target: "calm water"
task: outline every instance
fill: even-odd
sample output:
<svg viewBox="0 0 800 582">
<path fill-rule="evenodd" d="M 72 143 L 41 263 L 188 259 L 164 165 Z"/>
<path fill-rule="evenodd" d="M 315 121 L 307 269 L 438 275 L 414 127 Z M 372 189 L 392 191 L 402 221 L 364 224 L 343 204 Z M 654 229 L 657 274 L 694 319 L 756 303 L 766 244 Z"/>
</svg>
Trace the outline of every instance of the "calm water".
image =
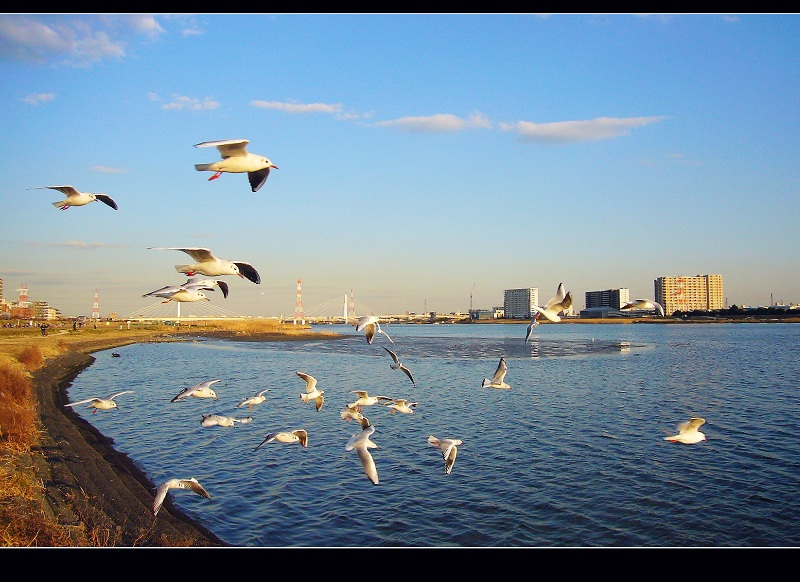
<svg viewBox="0 0 800 582">
<path fill-rule="evenodd" d="M 69 390 L 70 400 L 107 396 L 127 388 L 136 392 L 118 397 L 119 409 L 96 413 L 82 406 L 75 409 L 131 456 L 156 484 L 173 477 L 196 477 L 212 495 L 211 501 L 184 490 L 169 494 L 173 503 L 232 545 L 281 547 L 576 546 L 736 546 L 783 547 L 800 545 L 800 396 L 800 324 L 593 325 L 538 325 L 528 346 L 524 344 L 525 325 L 384 325 L 395 345 L 379 334 L 372 346 L 351 326 L 322 326 L 348 336 L 330 341 L 258 343 L 209 340 L 133 345 L 95 353 L 97 361 L 78 376 Z M 381 482 L 376 487 L 365 476 L 355 451 L 345 451 L 345 443 L 360 427 L 339 417 L 355 389 L 420 402 L 413 415 L 393 414 L 380 405 L 363 408 L 376 430 L 371 439 L 381 448 L 372 450 Z M 690 416 L 704 416 L 707 442 L 687 446 L 662 440 Z M 426 442 L 428 435 L 463 439 L 452 474 L 446 475 L 440 453 Z M 268 432 L 307 428 L 310 447 L 273 442 L 253 451 Z M 186 387 L 214 378 L 219 401 L 192 398 L 171 404 L 170 399 Z M 305 387 L 296 370 L 315 376 L 327 399 L 321 411 L 299 399 Z M 481 381 L 492 376 L 501 355 L 507 359 L 509 391 L 481 388 Z M 202 413 L 254 418 L 252 422 L 232 428 L 200 426 Z M 392 348 L 415 376 L 416 388 L 401 371 L 392 370 L 382 344 Z M 249 412 L 235 407 L 243 398 L 268 387 L 267 401 Z"/>
</svg>

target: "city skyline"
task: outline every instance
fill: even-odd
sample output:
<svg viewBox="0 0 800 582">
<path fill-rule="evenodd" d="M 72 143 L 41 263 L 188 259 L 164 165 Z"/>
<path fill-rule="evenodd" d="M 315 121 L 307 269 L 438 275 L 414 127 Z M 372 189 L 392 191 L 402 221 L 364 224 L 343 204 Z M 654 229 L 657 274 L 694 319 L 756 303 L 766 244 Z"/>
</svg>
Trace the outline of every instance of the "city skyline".
<svg viewBox="0 0 800 582">
<path fill-rule="evenodd" d="M 96 288 L 102 312 L 131 313 L 153 303 L 142 294 L 187 280 L 174 265 L 188 262 L 184 253 L 148 247 L 203 247 L 226 259 L 250 262 L 261 274 L 261 284 L 229 276 L 230 296 L 210 292 L 213 306 L 244 315 L 287 315 L 294 312 L 296 280 L 303 279 L 305 305 L 314 306 L 348 293 L 376 313 L 453 312 L 501 306 L 504 289 L 536 287 L 548 298 L 562 281 L 581 308 L 584 291 L 626 287 L 632 298 L 653 298 L 655 278 L 718 273 L 724 277 L 726 303 L 755 306 L 800 302 L 800 236 L 794 222 L 800 208 L 800 138 L 796 109 L 800 99 L 800 14 L 273 14 L 0 14 L 0 97 L 7 113 L 1 120 L 0 276 L 9 290 L 26 281 L 32 295 L 71 315 L 90 314 Z M 212 181 L 194 165 L 219 160 L 217 149 L 193 147 L 201 142 L 248 138 L 248 151 L 268 157 L 277 167 L 256 193 L 243 174 L 225 174 Z M 118 209 L 100 203 L 60 210 L 51 204 L 63 196 L 42 187 L 66 185 L 112 197 Z"/>
</svg>

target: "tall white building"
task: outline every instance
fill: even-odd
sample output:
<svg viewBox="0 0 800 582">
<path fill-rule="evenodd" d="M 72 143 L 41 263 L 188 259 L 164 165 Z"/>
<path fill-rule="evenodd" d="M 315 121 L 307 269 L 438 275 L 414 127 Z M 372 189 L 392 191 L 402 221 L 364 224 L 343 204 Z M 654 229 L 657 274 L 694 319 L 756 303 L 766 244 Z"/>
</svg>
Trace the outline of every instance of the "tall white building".
<svg viewBox="0 0 800 582">
<path fill-rule="evenodd" d="M 533 315 L 533 308 L 538 306 L 538 288 L 523 288 L 519 289 L 508 289 L 504 291 L 504 317 L 511 319 L 530 319 Z"/>
<path fill-rule="evenodd" d="M 663 306 L 666 315 L 670 315 L 676 311 L 711 310 L 722 309 L 724 305 L 723 282 L 722 276 L 717 274 L 706 275 L 667 277 L 659 277 L 654 282 L 654 290 L 655 300 Z"/>
</svg>

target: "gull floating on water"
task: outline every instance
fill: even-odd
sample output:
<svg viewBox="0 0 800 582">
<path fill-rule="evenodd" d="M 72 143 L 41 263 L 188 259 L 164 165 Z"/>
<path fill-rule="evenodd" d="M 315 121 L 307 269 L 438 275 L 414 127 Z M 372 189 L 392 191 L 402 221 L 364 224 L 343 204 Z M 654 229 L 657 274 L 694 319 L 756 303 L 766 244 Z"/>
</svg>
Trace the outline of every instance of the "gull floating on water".
<svg viewBox="0 0 800 582">
<path fill-rule="evenodd" d="M 368 344 L 372 344 L 376 333 L 380 333 L 387 337 L 392 344 L 395 344 L 388 334 L 381 329 L 378 316 L 370 315 L 359 318 L 355 327 L 357 332 L 364 331 L 366 339 Z"/>
<path fill-rule="evenodd" d="M 222 381 L 220 379 L 213 380 L 202 382 L 190 387 L 186 388 L 172 399 L 171 402 L 175 402 L 188 397 L 209 398 L 218 399 L 215 391 L 210 387 L 215 383 Z"/>
<path fill-rule="evenodd" d="M 263 445 L 270 442 L 275 441 L 282 443 L 299 443 L 302 447 L 307 448 L 308 446 L 308 432 L 304 429 L 298 429 L 291 431 L 285 431 L 267 434 L 265 438 L 254 450 L 255 451 Z"/>
<path fill-rule="evenodd" d="M 396 412 L 407 414 L 413 414 L 414 410 L 412 409 L 419 404 L 416 402 L 410 402 L 405 399 L 395 399 L 392 403 L 387 405 L 390 409 L 390 414 L 394 414 Z"/>
<path fill-rule="evenodd" d="M 348 393 L 354 393 L 358 396 L 358 400 L 348 405 L 348 407 L 352 406 L 357 407 L 360 412 L 362 406 L 370 406 L 378 403 L 388 401 L 390 402 L 394 399 L 384 396 L 369 396 L 368 392 L 364 390 L 355 390 Z"/>
<path fill-rule="evenodd" d="M 112 395 L 105 398 L 94 397 L 67 404 L 65 406 L 70 407 L 86 403 L 90 403 L 88 407 L 94 408 L 93 414 L 96 414 L 97 410 L 108 410 L 117 408 L 117 403 L 113 401 L 118 396 L 129 393 L 134 393 L 130 390 L 126 390 Z"/>
<path fill-rule="evenodd" d="M 436 448 L 440 448 L 445 465 L 445 473 L 450 474 L 456 459 L 457 453 L 457 447 L 464 444 L 461 439 L 439 439 L 431 434 L 428 438 L 428 443 Z"/>
<path fill-rule="evenodd" d="M 176 270 L 191 277 L 200 274 L 210 277 L 229 275 L 236 275 L 249 280 L 257 284 L 261 282 L 260 276 L 255 268 L 249 263 L 241 261 L 232 261 L 216 257 L 210 249 L 197 247 L 147 247 L 153 250 L 175 250 L 185 252 L 197 262 L 193 264 L 174 265 Z"/>
<path fill-rule="evenodd" d="M 250 140 L 242 139 L 232 139 L 204 142 L 195 145 L 195 147 L 216 147 L 221 155 L 222 160 L 206 164 L 195 164 L 195 170 L 200 171 L 212 171 L 216 173 L 210 177 L 209 181 L 219 178 L 222 173 L 247 173 L 252 192 L 257 192 L 266 181 L 272 168 L 280 169 L 266 157 L 250 153 L 245 149 Z"/>
<path fill-rule="evenodd" d="M 374 485 L 378 485 L 379 479 L 376 466 L 373 458 L 368 449 L 373 448 L 381 448 L 368 438 L 375 432 L 375 427 L 370 425 L 359 433 L 352 435 L 345 446 L 345 450 L 348 451 L 355 449 L 363 468 L 364 472 Z"/>
<path fill-rule="evenodd" d="M 251 411 L 254 406 L 263 403 L 267 398 L 263 395 L 271 389 L 265 389 L 251 396 L 244 399 L 236 406 L 241 407 L 247 406 Z"/>
<path fill-rule="evenodd" d="M 316 410 L 319 411 L 323 405 L 324 401 L 324 390 L 320 390 L 316 388 L 317 382 L 316 378 L 308 374 L 297 371 L 296 373 L 306 384 L 305 388 L 306 392 L 300 395 L 303 402 L 315 401 Z"/>
<path fill-rule="evenodd" d="M 508 369 L 504 357 L 501 357 L 496 370 L 491 380 L 486 378 L 483 378 L 482 387 L 506 389 L 512 388 L 503 381 L 505 377 Z"/>
<path fill-rule="evenodd" d="M 392 358 L 395 364 L 390 364 L 390 367 L 394 370 L 402 370 L 408 377 L 411 381 L 415 387 L 415 382 L 411 373 L 409 369 L 407 368 L 400 362 L 396 353 L 389 349 L 384 346 L 382 346 L 389 354 Z"/>
<path fill-rule="evenodd" d="M 36 189 L 53 189 L 65 194 L 66 199 L 51 203 L 62 210 L 66 210 L 73 206 L 83 206 L 92 202 L 100 201 L 117 211 L 118 206 L 110 196 L 100 193 L 95 193 L 81 192 L 70 185 L 63 185 L 61 186 L 52 186 L 29 188 L 29 190 Z"/>
<path fill-rule="evenodd" d="M 546 303 L 544 307 L 534 307 L 533 310 L 543 316 L 550 321 L 556 323 L 561 321 L 560 313 L 566 311 L 571 307 L 573 300 L 571 292 L 566 292 L 563 283 L 560 283 L 554 296 Z"/>
<path fill-rule="evenodd" d="M 166 299 L 161 303 L 169 303 L 170 301 L 181 302 L 194 302 L 204 300 L 211 300 L 203 292 L 196 288 L 184 287 L 185 286 L 166 286 L 154 291 L 142 295 L 142 297 L 161 297 Z"/>
<path fill-rule="evenodd" d="M 252 417 L 237 418 L 215 414 L 207 414 L 209 415 L 202 414 L 201 426 L 206 427 L 218 426 L 227 427 L 234 427 L 236 423 L 245 424 L 252 422 Z"/>
<path fill-rule="evenodd" d="M 656 310 L 660 316 L 665 317 L 665 312 L 663 306 L 657 302 L 646 299 L 637 299 L 628 303 L 619 309 L 622 312 L 629 312 L 633 310 Z"/>
<path fill-rule="evenodd" d="M 169 489 L 183 489 L 190 490 L 207 499 L 211 499 L 211 497 L 204 487 L 193 477 L 188 479 L 171 479 L 163 483 L 157 487 L 153 505 L 153 512 L 155 517 L 159 511 Z"/>
<path fill-rule="evenodd" d="M 695 444 L 707 440 L 706 435 L 698 430 L 700 426 L 705 423 L 705 418 L 694 417 L 678 426 L 678 434 L 665 437 L 663 439 L 672 442 L 679 442 L 685 444 Z"/>
</svg>

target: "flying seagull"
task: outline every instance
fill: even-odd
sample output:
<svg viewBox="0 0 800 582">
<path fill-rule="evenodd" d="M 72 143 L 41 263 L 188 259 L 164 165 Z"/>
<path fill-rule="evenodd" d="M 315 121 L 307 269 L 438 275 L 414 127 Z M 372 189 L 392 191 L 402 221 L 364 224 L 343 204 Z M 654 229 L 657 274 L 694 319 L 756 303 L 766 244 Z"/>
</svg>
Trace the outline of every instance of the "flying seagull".
<svg viewBox="0 0 800 582">
<path fill-rule="evenodd" d="M 305 383 L 305 388 L 306 392 L 301 394 L 301 398 L 303 402 L 315 401 L 316 410 L 319 411 L 323 405 L 324 401 L 324 390 L 317 389 L 317 380 L 312 375 L 297 371 L 296 373 Z"/>
<path fill-rule="evenodd" d="M 92 202 L 100 201 L 118 211 L 118 206 L 110 196 L 100 193 L 87 193 L 81 192 L 70 185 L 63 185 L 61 186 L 52 186 L 29 188 L 29 190 L 34 189 L 51 189 L 59 191 L 65 195 L 66 199 L 51 203 L 62 210 L 66 210 L 72 206 L 83 206 Z"/>
<path fill-rule="evenodd" d="M 249 410 L 252 410 L 255 405 L 263 403 L 266 399 L 265 393 L 271 390 L 267 388 L 258 392 L 252 396 L 246 398 L 241 401 L 236 407 L 243 407 L 247 406 Z"/>
<path fill-rule="evenodd" d="M 188 479 L 171 479 L 163 483 L 157 487 L 153 505 L 153 512 L 155 517 L 158 513 L 169 489 L 188 489 L 207 499 L 212 498 L 202 485 L 194 478 Z"/>
<path fill-rule="evenodd" d="M 428 438 L 428 443 L 436 448 L 440 448 L 445 465 L 445 473 L 450 475 L 455 462 L 457 454 L 457 447 L 464 444 L 461 439 L 439 439 L 431 434 Z"/>
<path fill-rule="evenodd" d="M 394 344 L 393 340 L 381 329 L 378 317 L 373 315 L 370 315 L 359 318 L 355 327 L 357 332 L 364 331 L 366 339 L 368 344 L 372 344 L 376 333 L 384 334 L 392 344 Z"/>
<path fill-rule="evenodd" d="M 275 433 L 268 433 L 265 438 L 254 450 L 255 451 L 263 445 L 270 442 L 275 441 L 282 443 L 299 443 L 304 448 L 308 448 L 308 433 L 304 428 L 291 431 L 283 431 Z"/>
<path fill-rule="evenodd" d="M 364 472 L 374 485 L 378 485 L 379 479 L 376 466 L 373 458 L 369 451 L 370 448 L 378 448 L 380 447 L 370 440 L 370 436 L 375 432 L 375 425 L 370 425 L 359 433 L 351 436 L 346 445 L 344 450 L 349 451 L 355 449 L 363 468 Z"/>
<path fill-rule="evenodd" d="M 663 439 L 672 442 L 679 442 L 685 444 L 695 444 L 707 440 L 706 435 L 698 430 L 700 426 L 705 423 L 705 418 L 694 417 L 678 426 L 678 434 L 665 437 Z"/>
<path fill-rule="evenodd" d="M 199 273 L 208 277 L 213 277 L 225 275 L 237 275 L 258 284 L 262 281 L 256 269 L 249 263 L 240 261 L 232 261 L 216 257 L 210 249 L 197 247 L 147 247 L 153 250 L 176 250 L 184 252 L 197 262 L 193 264 L 175 265 L 177 271 L 192 277 Z"/>
<path fill-rule="evenodd" d="M 195 145 L 195 147 L 216 147 L 221 155 L 222 160 L 206 164 L 195 164 L 195 170 L 200 171 L 212 171 L 216 173 L 210 177 L 209 181 L 219 178 L 222 173 L 247 173 L 252 192 L 256 192 L 264 185 L 272 168 L 280 169 L 266 157 L 250 153 L 245 149 L 250 140 L 242 139 L 232 139 L 203 142 Z"/>
<path fill-rule="evenodd" d="M 505 377 L 508 369 L 504 357 L 501 357 L 496 370 L 491 380 L 484 378 L 482 383 L 482 387 L 497 388 L 507 389 L 512 387 L 504 382 Z"/>
<path fill-rule="evenodd" d="M 212 398 L 218 400 L 218 398 L 215 392 L 211 387 L 214 383 L 220 382 L 222 380 L 216 379 L 199 383 L 193 386 L 185 388 L 184 390 L 171 399 L 171 402 L 175 402 L 189 397 L 206 398 Z"/>
<path fill-rule="evenodd" d="M 411 381 L 415 387 L 415 382 L 409 369 L 404 366 L 399 360 L 395 352 L 389 349 L 382 345 L 392 358 L 395 364 L 390 364 L 391 369 L 396 370 L 398 369 L 403 371 L 408 377 Z"/>
<path fill-rule="evenodd" d="M 534 311 L 542 315 L 550 321 L 556 323 L 561 321 L 560 313 L 567 310 L 571 307 L 573 299 L 571 292 L 566 292 L 563 283 L 560 283 L 554 296 L 546 303 L 544 307 L 533 307 Z"/>
<path fill-rule="evenodd" d="M 663 306 L 657 302 L 646 299 L 637 299 L 628 303 L 619 309 L 622 312 L 629 312 L 636 309 L 645 310 L 656 310 L 660 316 L 665 317 L 665 312 Z"/>
<path fill-rule="evenodd" d="M 118 405 L 114 401 L 115 398 L 121 395 L 134 392 L 130 390 L 126 390 L 112 395 L 105 398 L 94 397 L 67 404 L 65 406 L 70 407 L 86 403 L 90 403 L 88 406 L 94 408 L 93 414 L 96 414 L 97 410 L 105 410 L 116 409 Z"/>
<path fill-rule="evenodd" d="M 180 286 L 166 286 L 159 289 L 142 295 L 142 297 L 150 297 L 152 296 L 166 298 L 162 303 L 169 303 L 170 301 L 181 302 L 194 302 L 204 300 L 210 301 L 210 298 L 197 288 Z"/>
</svg>

